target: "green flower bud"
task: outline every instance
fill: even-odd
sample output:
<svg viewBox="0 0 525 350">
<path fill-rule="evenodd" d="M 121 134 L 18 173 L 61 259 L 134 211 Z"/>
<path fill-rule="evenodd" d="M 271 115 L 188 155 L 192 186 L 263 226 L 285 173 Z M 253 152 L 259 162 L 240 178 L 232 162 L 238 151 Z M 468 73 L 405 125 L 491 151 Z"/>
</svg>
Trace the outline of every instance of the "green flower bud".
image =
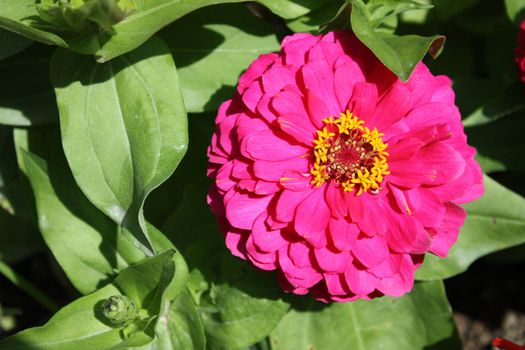
<svg viewBox="0 0 525 350">
<path fill-rule="evenodd" d="M 118 327 L 122 327 L 126 326 L 130 324 L 136 319 L 139 314 L 139 311 L 136 305 L 132 300 L 125 296 L 121 295 L 116 295 L 109 298 L 102 303 L 102 310 L 105 317 L 114 325 Z"/>
<path fill-rule="evenodd" d="M 134 0 L 41 0 L 37 7 L 41 20 L 55 28 L 55 32 L 72 31 L 77 33 L 104 30 L 108 30 L 114 25 L 118 23 L 128 16 L 135 7 Z"/>
</svg>

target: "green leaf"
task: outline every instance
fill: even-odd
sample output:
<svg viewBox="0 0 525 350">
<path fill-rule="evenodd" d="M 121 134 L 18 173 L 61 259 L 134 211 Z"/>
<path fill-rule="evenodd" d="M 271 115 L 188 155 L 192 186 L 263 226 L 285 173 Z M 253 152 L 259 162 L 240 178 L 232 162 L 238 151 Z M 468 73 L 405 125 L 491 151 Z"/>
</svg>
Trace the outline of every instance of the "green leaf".
<svg viewBox="0 0 525 350">
<path fill-rule="evenodd" d="M 321 27 L 322 32 L 350 27 L 360 41 L 371 50 L 382 63 L 403 81 L 407 81 L 416 65 L 428 52 L 434 59 L 441 53 L 445 40 L 444 36 L 436 35 L 429 37 L 424 37 L 416 35 L 398 35 L 392 34 L 392 25 L 388 20 L 403 12 L 414 9 L 428 8 L 427 4 L 411 0 L 395 1 L 371 1 L 367 5 L 361 0 L 349 0 L 339 11 L 335 18 L 330 22 Z"/>
<path fill-rule="evenodd" d="M 204 350 L 206 347 L 206 340 L 202 323 L 194 301 L 188 292 L 184 291 L 171 303 L 166 303 L 165 307 L 160 316 L 161 321 L 157 323 L 155 330 L 157 336 L 154 342 L 152 342 L 146 349 L 159 349 Z"/>
<path fill-rule="evenodd" d="M 152 337 L 143 332 L 138 332 L 126 340 L 122 328 L 113 328 L 102 313 L 101 305 L 104 300 L 115 295 L 125 295 L 133 300 L 139 308 L 147 310 L 149 316 L 157 315 L 164 300 L 163 295 L 166 288 L 174 273 L 173 258 L 173 251 L 169 251 L 160 255 L 152 257 L 121 272 L 113 283 L 89 295 L 76 300 L 62 309 L 52 317 L 50 321 L 43 326 L 26 330 L 0 342 L 0 348 L 7 350 L 17 349 L 34 350 L 67 350 L 120 349 L 144 345 L 152 341 Z"/>
<path fill-rule="evenodd" d="M 32 41 L 24 37 L 17 35 L 14 33 L 0 28 L 0 42 L 3 44 L 0 48 L 0 61 L 17 53 L 23 50 L 32 44 Z"/>
<path fill-rule="evenodd" d="M 89 293 L 111 280 L 116 271 L 122 270 L 131 263 L 143 259 L 144 255 L 137 251 L 118 231 L 117 225 L 110 220 L 88 201 L 75 183 L 68 170 L 51 165 L 31 153 L 22 151 L 25 168 L 25 173 L 28 177 L 34 191 L 38 215 L 39 226 L 46 243 L 72 283 L 83 294 Z"/>
<path fill-rule="evenodd" d="M 64 150 L 75 179 L 82 190 L 92 203 L 135 236 L 137 245 L 147 253 L 151 248 L 151 243 L 148 239 L 142 209 L 145 200 L 149 193 L 163 182 L 172 174 L 186 151 L 187 143 L 187 122 L 176 70 L 169 49 L 160 39 L 154 38 L 133 52 L 104 64 L 97 64 L 88 57 L 80 56 L 60 48 L 53 57 L 51 65 L 51 76 L 57 97 Z"/>
<path fill-rule="evenodd" d="M 441 259 L 429 254 L 425 257 L 424 265 L 416 272 L 416 278 L 420 280 L 438 280 L 454 276 L 466 270 L 472 262 L 481 257 L 493 252 L 521 244 L 525 242 L 525 199 L 504 187 L 488 177 L 485 177 L 485 193 L 483 197 L 472 203 L 465 205 L 468 215 L 465 223 L 460 232 L 457 243 L 452 247 L 446 259 Z"/>
<path fill-rule="evenodd" d="M 0 124 L 5 124 L 17 126 L 28 126 L 58 122 L 58 113 L 53 88 L 50 81 L 48 65 L 52 52 L 52 48 L 39 44 L 34 44 L 29 48 L 0 62 L 0 96 Z"/>
<path fill-rule="evenodd" d="M 288 302 L 282 299 L 284 293 L 278 288 L 275 274 L 257 271 L 246 263 L 242 263 L 236 258 L 232 257 L 230 252 L 224 252 L 211 260 L 211 264 L 199 270 L 207 277 L 207 282 L 211 282 L 210 288 L 200 298 L 199 308 L 209 347 L 213 349 L 236 349 L 248 346 L 261 340 L 273 330 L 287 311 L 289 307 Z"/>
<path fill-rule="evenodd" d="M 378 59 L 403 81 L 407 81 L 416 65 L 429 52 L 433 59 L 437 57 L 441 51 L 445 41 L 445 37 L 437 35 L 429 37 L 424 37 L 416 35 L 407 35 L 399 36 L 379 31 L 374 26 L 374 21 L 379 21 L 372 17 L 370 12 L 361 0 L 352 0 L 351 23 L 352 28 L 358 39 L 362 42 L 376 55 Z"/>
<path fill-rule="evenodd" d="M 455 327 L 442 282 L 417 283 L 411 293 L 401 298 L 383 297 L 369 301 L 361 300 L 355 302 L 324 304 L 309 298 L 301 298 L 271 334 L 272 349 L 277 350 L 283 349 L 306 350 L 357 349 L 419 350 L 427 346 L 452 338 L 447 349 L 461 349 L 461 344 L 455 339 Z"/>
<path fill-rule="evenodd" d="M 515 25 L 519 26 L 525 15 L 525 0 L 505 0 L 505 5 L 507 14 L 509 18 Z"/>
<path fill-rule="evenodd" d="M 261 54 L 279 50 L 279 42 L 273 33 L 274 29 L 271 25 L 251 14 L 245 6 L 240 4 L 227 4 L 207 7 L 196 11 L 184 17 L 162 31 L 160 35 L 169 45 L 177 65 L 186 108 L 190 112 L 215 111 L 222 102 L 232 96 L 236 84 L 241 73 Z M 187 35 L 180 35 L 183 31 Z"/>
<path fill-rule="evenodd" d="M 56 45 L 64 47 L 68 47 L 68 44 L 61 38 L 58 35 L 30 26 L 38 17 L 38 13 L 36 8 L 36 4 L 34 0 L 2 0 L 2 6 L 0 14 L 0 27 L 26 37 L 32 40 L 39 41 L 47 44 Z"/>
</svg>

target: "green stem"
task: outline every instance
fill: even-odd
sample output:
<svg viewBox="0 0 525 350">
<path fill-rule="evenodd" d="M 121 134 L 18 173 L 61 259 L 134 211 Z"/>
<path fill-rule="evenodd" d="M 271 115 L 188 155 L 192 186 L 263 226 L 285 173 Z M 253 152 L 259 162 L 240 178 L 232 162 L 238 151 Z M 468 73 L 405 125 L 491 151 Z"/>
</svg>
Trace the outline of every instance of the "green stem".
<svg viewBox="0 0 525 350">
<path fill-rule="evenodd" d="M 40 291 L 28 281 L 22 277 L 18 275 L 15 271 L 4 262 L 0 259 L 0 273 L 7 278 L 11 282 L 31 296 L 43 306 L 53 313 L 57 311 L 59 308 L 51 299 Z"/>
</svg>

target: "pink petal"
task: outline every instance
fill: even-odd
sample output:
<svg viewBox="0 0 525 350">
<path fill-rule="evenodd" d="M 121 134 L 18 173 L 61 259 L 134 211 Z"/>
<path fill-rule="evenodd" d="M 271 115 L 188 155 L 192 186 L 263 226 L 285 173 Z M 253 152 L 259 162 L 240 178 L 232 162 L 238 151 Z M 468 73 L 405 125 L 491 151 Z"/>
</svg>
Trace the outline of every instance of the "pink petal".
<svg viewBox="0 0 525 350">
<path fill-rule="evenodd" d="M 295 75 L 293 70 L 287 67 L 272 67 L 266 71 L 262 77 L 262 81 L 263 89 L 265 93 L 274 94 L 280 92 L 283 87 L 290 84 L 295 84 Z"/>
<path fill-rule="evenodd" d="M 336 116 L 342 111 L 342 107 L 340 106 L 335 94 L 333 80 L 334 82 L 334 74 L 332 69 L 326 61 L 313 61 L 305 64 L 301 69 L 301 74 L 303 81 L 306 90 L 311 92 L 323 101 L 328 109 L 329 114 L 324 117 L 331 115 Z"/>
<path fill-rule="evenodd" d="M 312 46 L 316 44 L 319 40 L 318 36 L 308 35 L 304 35 L 306 36 L 296 38 L 288 41 L 282 44 L 282 50 L 284 57 L 285 63 L 299 67 L 305 64 L 306 55 Z"/>
<path fill-rule="evenodd" d="M 265 221 L 267 217 L 265 213 L 263 213 L 255 220 L 253 228 L 251 235 L 253 238 L 253 243 L 258 247 L 260 251 L 269 252 L 273 252 L 278 250 L 284 246 L 289 243 L 281 236 L 281 230 L 269 230 L 266 226 Z"/>
<path fill-rule="evenodd" d="M 324 126 L 323 119 L 329 117 L 330 113 L 328 108 L 324 102 L 316 95 L 311 91 L 307 91 L 306 106 L 310 120 L 316 129 L 320 129 Z"/>
<path fill-rule="evenodd" d="M 440 198 L 430 189 L 426 188 L 417 188 L 404 192 L 407 194 L 410 205 L 414 210 L 412 214 L 424 227 L 437 227 L 445 215 L 446 209 Z"/>
<path fill-rule="evenodd" d="M 284 188 L 293 191 L 306 191 L 312 187 L 311 182 L 311 177 L 309 173 L 301 173 L 294 171 L 285 171 L 279 181 L 280 185 Z"/>
<path fill-rule="evenodd" d="M 412 290 L 414 282 L 414 266 L 410 256 L 402 254 L 397 257 L 400 259 L 399 268 L 399 273 L 389 278 L 382 278 L 377 286 L 377 289 L 386 295 L 394 296 L 399 297 Z"/>
<path fill-rule="evenodd" d="M 242 229 L 251 230 L 255 220 L 260 214 L 266 211 L 269 203 L 273 196 L 260 196 L 246 193 L 236 192 L 226 204 L 226 217 L 232 226 Z"/>
<path fill-rule="evenodd" d="M 392 86 L 385 94 L 377 104 L 373 114 L 368 123 L 369 128 L 377 127 L 380 132 L 387 129 L 405 116 L 412 108 L 412 99 L 408 89 L 404 84 L 399 83 Z"/>
<path fill-rule="evenodd" d="M 273 94 L 264 94 L 257 105 L 257 111 L 259 116 L 260 116 L 269 123 L 273 123 L 276 120 L 277 116 L 273 108 L 271 108 L 271 104 L 274 96 Z"/>
<path fill-rule="evenodd" d="M 248 233 L 244 233 L 244 234 L 239 231 L 227 231 L 225 241 L 226 245 L 233 255 L 245 260 L 247 259 L 245 244 L 246 238 L 248 235 Z"/>
<path fill-rule="evenodd" d="M 277 121 L 281 129 L 286 133 L 291 136 L 297 141 L 310 148 L 316 135 L 315 134 L 316 129 L 309 120 L 307 115 L 295 114 L 286 114 L 278 117 Z"/>
<path fill-rule="evenodd" d="M 325 247 L 314 249 L 315 257 L 318 264 L 321 269 L 325 272 L 330 272 L 343 273 L 346 269 L 348 264 L 352 262 L 352 258 L 349 252 L 347 251 L 340 252 L 331 250 Z"/>
<path fill-rule="evenodd" d="M 296 266 L 292 261 L 289 256 L 286 248 L 282 248 L 278 253 L 279 264 L 286 278 L 294 287 L 309 288 L 313 286 L 317 283 L 322 279 L 322 275 L 317 271 L 313 268 L 309 267 L 301 268 Z"/>
<path fill-rule="evenodd" d="M 257 249 L 253 242 L 253 237 L 250 235 L 247 239 L 246 243 L 246 247 L 247 255 L 250 261 L 256 266 L 264 270 L 272 270 L 276 269 L 277 256 L 276 252 L 262 252 Z"/>
<path fill-rule="evenodd" d="M 248 68 L 244 74 L 239 78 L 238 88 L 237 89 L 240 94 L 253 83 L 253 81 L 260 77 L 263 72 L 267 70 L 267 68 L 278 58 L 278 54 L 273 53 L 266 54 L 260 55 L 258 59 L 253 62 Z"/>
<path fill-rule="evenodd" d="M 302 96 L 298 91 L 290 90 L 284 90 L 278 94 L 272 99 L 271 103 L 271 107 L 276 111 L 277 115 L 297 114 L 302 115 L 307 115 L 305 107 L 305 103 Z"/>
<path fill-rule="evenodd" d="M 237 179 L 253 179 L 253 175 L 249 172 L 249 168 L 250 164 L 247 162 L 243 160 L 239 159 L 235 159 L 231 162 L 232 164 L 232 168 L 231 175 Z"/>
<path fill-rule="evenodd" d="M 316 45 L 312 47 L 308 54 L 308 58 L 309 62 L 316 61 L 320 61 L 328 63 L 328 67 L 333 67 L 336 60 L 340 57 L 344 55 L 344 53 L 340 45 L 337 45 L 332 42 L 328 42 L 323 40 Z"/>
<path fill-rule="evenodd" d="M 259 181 L 256 181 L 255 187 L 253 192 L 260 195 L 265 195 L 274 194 L 282 190 L 276 182 L 270 182 L 262 180 L 257 180 Z"/>
<path fill-rule="evenodd" d="M 311 254 L 311 250 L 309 246 L 304 242 L 295 242 L 297 243 L 292 243 L 288 245 L 288 254 L 291 260 L 296 267 L 312 267 L 312 263 L 311 258 L 313 259 L 313 254 Z"/>
<path fill-rule="evenodd" d="M 233 162 L 231 161 L 222 166 L 217 173 L 217 177 L 215 182 L 218 188 L 224 192 L 226 192 L 230 190 L 236 183 L 231 178 L 232 168 Z"/>
<path fill-rule="evenodd" d="M 297 207 L 310 193 L 309 191 L 297 192 L 296 191 L 284 190 L 280 195 L 277 200 L 274 212 L 275 219 L 281 222 L 291 222 L 295 216 L 295 212 Z"/>
<path fill-rule="evenodd" d="M 422 148 L 412 160 L 390 162 L 390 169 L 392 174 L 388 176 L 388 181 L 406 187 L 410 188 L 419 186 L 423 184 L 440 185 L 454 180 L 460 177 L 464 171 L 466 164 L 464 160 L 456 150 L 443 143 L 435 143 Z"/>
<path fill-rule="evenodd" d="M 388 209 L 387 199 L 383 196 L 371 195 L 367 193 L 364 193 L 355 199 L 355 201 L 360 201 L 363 209 L 364 210 L 362 218 L 355 220 L 362 231 L 368 235 L 384 234 L 387 228 L 386 213 Z"/>
<path fill-rule="evenodd" d="M 246 137 L 253 133 L 265 131 L 269 129 L 269 125 L 262 119 L 257 118 L 253 118 L 243 113 L 238 116 L 236 123 L 236 127 L 237 139 L 241 140 Z"/>
<path fill-rule="evenodd" d="M 425 253 L 429 248 L 431 241 L 430 236 L 420 223 L 409 216 L 405 215 L 396 214 L 392 212 L 389 216 L 385 218 L 389 223 L 386 235 L 387 242 L 390 248 L 395 251 L 400 253 L 419 254 Z"/>
<path fill-rule="evenodd" d="M 446 204 L 446 212 L 441 227 L 437 230 L 437 234 L 432 237 L 431 245 L 429 250 L 433 253 L 441 257 L 446 257 L 450 248 L 456 241 L 461 226 L 463 225 L 467 215 L 465 210 L 459 206 L 451 203 Z"/>
<path fill-rule="evenodd" d="M 356 240 L 352 251 L 355 257 L 364 265 L 369 268 L 372 268 L 380 264 L 388 258 L 389 254 L 389 250 L 385 239 L 377 235 L 369 238 L 363 237 Z"/>
<path fill-rule="evenodd" d="M 356 224 L 350 223 L 346 219 L 342 218 L 338 219 L 332 217 L 329 222 L 329 229 L 330 235 L 332 242 L 337 249 L 341 251 L 350 250 L 352 249 L 358 236 L 360 231 Z"/>
<path fill-rule="evenodd" d="M 254 173 L 257 178 L 269 181 L 280 181 L 286 171 L 308 172 L 309 168 L 309 164 L 305 157 L 294 157 L 281 161 L 272 161 L 258 160 L 253 163 L 253 167 Z"/>
<path fill-rule="evenodd" d="M 255 81 L 246 89 L 242 95 L 242 100 L 246 106 L 250 111 L 255 113 L 257 105 L 261 99 L 263 95 L 262 85 L 259 81 Z"/>
<path fill-rule="evenodd" d="M 327 189 L 325 193 L 325 199 L 331 211 L 331 215 L 337 218 L 343 217 L 347 215 L 348 208 L 347 207 L 345 198 L 342 191 L 340 187 L 333 182 L 331 182 L 327 185 Z"/>
<path fill-rule="evenodd" d="M 286 138 L 287 135 L 281 132 L 277 133 L 276 134 L 269 130 L 251 134 L 247 136 L 242 140 L 241 147 L 241 152 L 253 159 L 260 160 L 280 161 L 292 158 L 293 157 L 302 156 L 306 154 L 308 150 L 302 146 L 298 145 L 292 145 Z"/>
<path fill-rule="evenodd" d="M 326 273 L 323 274 L 327 289 L 330 295 L 344 295 L 349 294 L 350 291 L 346 285 L 346 280 L 345 282 L 344 274 L 331 274 Z"/>
<path fill-rule="evenodd" d="M 348 107 L 351 112 L 358 117 L 366 122 L 371 118 L 377 102 L 378 96 L 377 88 L 374 84 L 362 82 L 359 82 L 355 84 L 352 96 Z"/>
<path fill-rule="evenodd" d="M 313 236 L 326 236 L 325 232 L 330 216 L 330 211 L 324 199 L 324 187 L 311 191 L 311 194 L 298 205 L 295 214 L 295 220 L 294 225 L 296 232 L 307 240 Z"/>
<path fill-rule="evenodd" d="M 362 82 L 366 80 L 360 68 L 357 63 L 352 60 L 347 60 L 345 63 L 337 67 L 334 74 L 334 88 L 339 104 L 341 107 L 341 112 L 344 112 L 350 101 L 353 91 L 354 87 L 357 82 Z"/>
<path fill-rule="evenodd" d="M 345 272 L 345 277 L 347 284 L 351 291 L 357 295 L 366 295 L 374 291 L 379 282 L 377 278 L 365 270 L 361 270 L 355 267 L 354 264 L 349 264 L 347 269 Z"/>
</svg>

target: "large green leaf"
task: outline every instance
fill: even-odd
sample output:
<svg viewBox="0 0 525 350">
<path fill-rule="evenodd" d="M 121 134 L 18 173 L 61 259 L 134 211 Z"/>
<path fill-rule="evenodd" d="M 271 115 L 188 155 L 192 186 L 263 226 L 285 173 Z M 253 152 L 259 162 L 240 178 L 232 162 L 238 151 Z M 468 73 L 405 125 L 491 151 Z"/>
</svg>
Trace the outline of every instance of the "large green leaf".
<svg viewBox="0 0 525 350">
<path fill-rule="evenodd" d="M 445 341 L 449 341 L 447 349 L 462 349 L 456 337 L 454 322 L 442 282 L 432 283 L 417 283 L 411 293 L 401 298 L 384 297 L 370 301 L 359 301 L 324 305 L 310 298 L 302 298 L 283 319 L 277 328 L 271 335 L 272 350 L 311 350 L 353 349 L 360 350 L 370 349 L 409 350 L 416 350 Z"/>
<path fill-rule="evenodd" d="M 52 58 L 51 75 L 57 97 L 64 150 L 76 181 L 89 200 L 125 229 L 129 230 L 137 239 L 136 244 L 147 253 L 151 249 L 141 208 L 149 193 L 172 174 L 186 151 L 187 143 L 187 121 L 175 67 L 169 49 L 160 39 L 154 38 L 133 52 L 104 64 L 97 64 L 90 57 L 77 55 L 60 48 Z"/>
<path fill-rule="evenodd" d="M 239 76 L 258 55 L 279 50 L 279 42 L 273 33 L 274 29 L 271 25 L 256 17 L 242 4 L 227 4 L 207 7 L 196 11 L 184 17 L 162 31 L 159 35 L 165 39 L 173 53 L 174 58 L 177 65 L 186 108 L 190 112 L 214 111 L 225 100 L 231 97 Z M 187 34 L 181 36 L 182 31 Z"/>
<path fill-rule="evenodd" d="M 426 255 L 424 264 L 416 273 L 416 278 L 422 280 L 437 280 L 447 278 L 465 271 L 473 261 L 487 254 L 510 247 L 525 243 L 525 199 L 509 190 L 488 177 L 485 177 L 485 193 L 482 198 L 465 206 L 468 214 L 465 224 L 461 229 L 457 243 L 452 247 L 446 259 L 440 259 L 432 255 Z"/>
<path fill-rule="evenodd" d="M 0 61 L 19 52 L 31 45 L 32 41 L 24 37 L 17 35 L 12 32 L 0 28 L 0 42 L 3 44 L 0 48 Z"/>
<path fill-rule="evenodd" d="M 126 339 L 121 328 L 113 327 L 102 313 L 101 305 L 104 300 L 115 295 L 124 295 L 128 297 L 140 308 L 147 310 L 150 317 L 157 315 L 164 300 L 164 293 L 174 274 L 173 251 L 169 251 L 160 255 L 148 259 L 138 264 L 131 266 L 120 273 L 113 283 L 89 295 L 76 300 L 62 309 L 52 317 L 48 323 L 41 327 L 28 329 L 9 338 L 0 343 L 0 348 L 7 350 L 16 349 L 39 350 L 66 350 L 121 349 L 144 345 L 152 341 L 152 337 L 144 332 L 139 332 Z"/>
<path fill-rule="evenodd" d="M 53 49 L 46 45 L 34 44 L 29 48 L 0 62 L 0 95 L 0 124 L 5 124 L 19 126 L 27 126 L 54 122 L 58 122 L 58 113 L 52 85 L 49 78 L 49 71 L 48 66 Z"/>
<path fill-rule="evenodd" d="M 21 150 L 25 167 L 25 173 L 29 179 L 34 192 L 38 215 L 39 226 L 45 241 L 70 280 L 79 291 L 84 294 L 90 293 L 112 278 L 115 272 L 127 267 L 129 263 L 142 260 L 145 256 L 133 246 L 118 231 L 117 225 L 103 214 L 87 200 L 75 183 L 68 170 L 54 166 L 31 154 Z"/>
<path fill-rule="evenodd" d="M 429 6 L 412 0 L 394 1 L 371 1 L 366 4 L 361 0 L 348 0 L 347 4 L 342 7 L 337 15 L 332 21 L 320 28 L 324 31 L 350 27 L 360 41 L 370 49 L 380 61 L 402 80 L 407 81 L 416 65 L 428 52 L 435 59 L 440 53 L 445 41 L 445 36 L 436 35 L 429 37 L 424 37 L 416 35 L 398 35 L 392 34 L 392 29 L 388 21 L 393 16 L 412 9 L 425 8 Z"/>
<path fill-rule="evenodd" d="M 0 12 L 0 27 L 24 36 L 31 39 L 45 43 L 67 47 L 67 43 L 61 38 L 55 34 L 31 26 L 34 20 L 38 18 L 38 14 L 35 0 L 2 0 Z"/>
</svg>

